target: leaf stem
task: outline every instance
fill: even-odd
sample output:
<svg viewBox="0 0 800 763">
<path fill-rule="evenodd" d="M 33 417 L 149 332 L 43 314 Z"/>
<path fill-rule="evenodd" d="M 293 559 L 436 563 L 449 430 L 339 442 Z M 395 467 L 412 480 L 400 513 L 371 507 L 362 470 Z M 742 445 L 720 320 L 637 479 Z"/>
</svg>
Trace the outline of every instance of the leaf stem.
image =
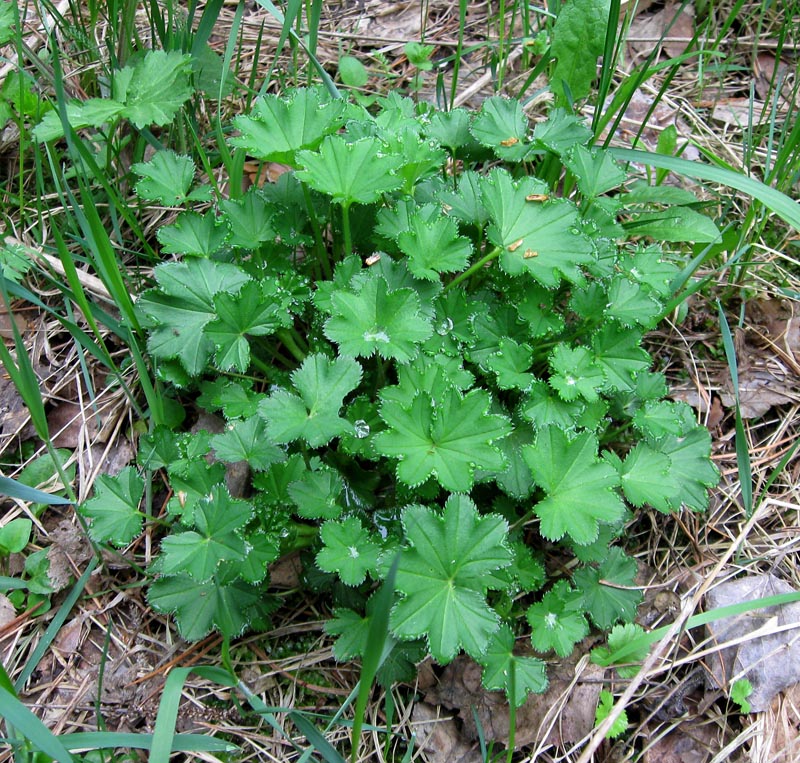
<svg viewBox="0 0 800 763">
<path fill-rule="evenodd" d="M 445 292 L 459 284 L 484 267 L 488 263 L 497 258 L 501 252 L 501 247 L 496 247 L 481 258 L 460 275 L 453 279 L 450 283 L 446 284 L 443 291 Z"/>
<path fill-rule="evenodd" d="M 286 329 L 280 329 L 276 332 L 277 335 L 295 359 L 302 363 L 305 359 L 306 355 L 297 344 L 294 337 L 290 331 Z"/>
<path fill-rule="evenodd" d="M 349 207 L 350 205 L 346 203 L 342 203 L 342 223 L 344 239 L 344 255 L 346 257 L 352 254 L 352 245 L 350 223 Z"/>
<path fill-rule="evenodd" d="M 305 183 L 301 183 L 307 211 L 315 242 L 315 247 L 317 251 L 317 259 L 321 266 L 326 279 L 330 279 L 332 274 L 329 260 L 328 251 L 324 241 L 321 228 L 314 209 L 309 187 Z"/>
</svg>

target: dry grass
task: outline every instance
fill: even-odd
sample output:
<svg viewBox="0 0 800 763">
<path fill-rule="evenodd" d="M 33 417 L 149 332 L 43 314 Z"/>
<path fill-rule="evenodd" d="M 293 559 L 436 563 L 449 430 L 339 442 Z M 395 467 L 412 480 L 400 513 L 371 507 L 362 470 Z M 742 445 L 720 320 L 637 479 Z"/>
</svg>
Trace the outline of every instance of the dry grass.
<svg viewBox="0 0 800 763">
<path fill-rule="evenodd" d="M 765 493 L 763 487 L 800 433 L 800 341 L 787 320 L 783 336 L 761 316 L 745 311 L 739 346 L 747 371 L 767 374 L 761 388 L 786 397 L 746 424 L 758 510 L 748 519 L 742 508 L 728 373 L 721 357 L 715 304 L 696 298 L 686 320 L 652 336 L 653 351 L 682 397 L 692 402 L 714 435 L 714 458 L 723 476 L 706 516 L 645 514 L 630 527 L 629 540 L 649 587 L 645 612 L 651 626 L 673 622 L 675 632 L 656 647 L 641 674 L 629 682 L 614 682 L 616 694 L 625 693 L 631 729 L 624 742 L 608 743 L 596 733 L 560 750 L 542 743 L 519 752 L 519 761 L 741 761 L 785 763 L 798 759 L 797 732 L 800 725 L 800 693 L 787 691 L 764 714 L 738 715 L 722 700 L 705 702 L 701 691 L 687 693 L 688 714 L 670 720 L 657 715 L 693 671 L 720 648 L 695 631 L 679 634 L 679 624 L 701 608 L 704 592 L 739 573 L 772 573 L 799 589 L 800 461 L 794 456 Z M 151 730 L 168 668 L 217 660 L 219 641 L 214 635 L 190 646 L 179 639 L 170 623 L 150 611 L 130 568 L 110 555 L 24 689 L 23 698 L 56 733 L 98 728 L 98 709 L 109 730 Z M 57 445 L 71 448 L 79 498 L 88 497 L 98 473 L 119 470 L 133 455 L 138 418 L 120 389 L 107 386 L 104 371 L 90 360 L 86 368 L 59 324 L 29 306 L 22 313 L 28 349 L 52 414 L 62 416 L 53 434 Z M 761 18 L 758 3 L 749 2 L 720 46 L 731 66 L 718 72 L 687 66 L 676 76 L 642 138 L 651 144 L 666 124 L 677 123 L 681 135 L 735 167 L 759 169 L 768 157 L 764 145 L 749 154 L 743 148 L 743 129 L 730 115 L 769 61 L 782 25 L 790 23 L 791 4 L 777 4 Z M 272 631 L 237 641 L 231 654 L 239 677 L 271 707 L 305 709 L 332 718 L 358 679 L 357 666 L 336 664 L 322 629 L 325 605 L 302 595 L 290 581 Z M 332 67 L 341 52 L 358 54 L 372 72 L 368 89 L 381 93 L 407 84 L 412 72 L 402 50 L 403 42 L 420 37 L 437 46 L 436 58 L 452 56 L 458 35 L 458 9 L 451 1 L 431 0 L 423 16 L 418 5 L 371 1 L 325 4 L 317 54 L 323 63 Z M 241 761 L 294 761 L 302 756 L 289 741 L 209 682 L 191 680 L 185 687 L 179 729 L 201 728 L 223 734 L 242 747 Z M 753 241 L 756 264 L 740 282 L 729 282 L 727 272 L 710 292 L 732 306 L 745 297 L 776 307 L 786 305 L 784 288 L 800 294 L 800 269 L 789 252 L 790 232 L 771 225 L 770 241 Z M 416 733 L 430 733 L 433 725 L 414 717 L 415 687 L 401 686 L 391 691 L 395 725 L 390 736 L 385 735 L 387 695 L 375 690 L 359 760 L 400 760 Z M 37 544 L 49 548 L 64 587 L 85 562 L 89 553 L 73 514 L 49 510 L 36 518 L 22 502 L 7 508 L 6 518 L 30 515 L 38 529 Z M 260 76 L 272 65 L 279 27 L 263 10 L 245 13 L 239 47 L 239 77 L 245 81 L 254 67 Z M 21 671 L 51 617 L 31 611 L 0 627 L 0 658 L 12 677 Z M 39 450 L 20 460 L 18 446 L 32 434 L 25 413 L 8 382 L 0 379 L 5 414 L 0 447 L 5 472 L 12 477 L 42 454 Z M 478 47 L 463 63 L 459 102 L 473 104 L 492 91 L 483 67 L 486 47 Z M 470 4 L 465 48 L 481 46 L 496 32 L 487 3 Z M 211 43 L 222 54 L 237 3 L 227 1 Z M 512 92 L 526 77 L 521 47 L 513 48 L 507 87 Z M 158 541 L 148 534 L 124 553 L 147 565 Z M 639 112 L 633 111 L 615 136 L 625 142 L 638 127 Z M 655 595 L 673 591 L 681 607 L 658 611 Z M 724 21 L 734 2 L 711 3 L 708 11 Z M 347 743 L 348 728 L 337 724 L 328 736 L 332 744 Z M 445 761 L 447 754 L 417 751 L 412 760 Z M 683 739 L 693 757 L 674 758 L 674 740 Z M 742 199 L 731 198 L 729 216 L 745 215 Z M 293 64 L 288 60 L 276 69 L 275 88 Z M 657 96 L 658 78 L 644 88 L 645 100 Z M 275 711 L 275 719 L 293 734 L 285 712 Z M 785 86 L 795 88 L 796 69 L 789 67 Z M 44 302 L 58 295 L 43 288 L 38 295 Z M 258 60 L 254 46 L 264 30 Z M 216 760 L 208 753 L 192 759 Z"/>
</svg>

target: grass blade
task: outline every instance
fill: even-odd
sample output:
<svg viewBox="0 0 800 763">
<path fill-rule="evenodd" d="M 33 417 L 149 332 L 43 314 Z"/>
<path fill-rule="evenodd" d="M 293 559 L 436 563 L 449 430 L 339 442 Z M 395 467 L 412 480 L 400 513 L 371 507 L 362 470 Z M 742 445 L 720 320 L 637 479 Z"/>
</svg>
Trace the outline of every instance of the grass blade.
<svg viewBox="0 0 800 763">
<path fill-rule="evenodd" d="M 0 494 L 28 502 L 50 505 L 71 505 L 71 501 L 63 497 L 50 494 L 22 484 L 10 478 L 0 475 Z"/>
<path fill-rule="evenodd" d="M 153 734 L 110 732 L 77 732 L 79 733 L 66 734 L 59 737 L 66 749 L 71 751 L 122 748 L 151 750 L 152 746 Z M 172 748 L 174 752 L 234 752 L 239 749 L 235 744 L 202 734 L 185 733 L 187 734 L 176 734 L 173 739 Z"/>
<path fill-rule="evenodd" d="M 800 205 L 785 194 L 757 180 L 731 170 L 637 149 L 611 148 L 610 152 L 618 161 L 639 163 L 669 170 L 676 173 L 699 179 L 722 184 L 740 191 L 758 200 L 795 229 L 800 230 Z"/>
<path fill-rule="evenodd" d="M 34 747 L 60 763 L 74 763 L 73 757 L 58 738 L 15 696 L 4 688 L 0 688 L 0 714 L 8 726 L 11 726 L 30 742 Z"/>
</svg>

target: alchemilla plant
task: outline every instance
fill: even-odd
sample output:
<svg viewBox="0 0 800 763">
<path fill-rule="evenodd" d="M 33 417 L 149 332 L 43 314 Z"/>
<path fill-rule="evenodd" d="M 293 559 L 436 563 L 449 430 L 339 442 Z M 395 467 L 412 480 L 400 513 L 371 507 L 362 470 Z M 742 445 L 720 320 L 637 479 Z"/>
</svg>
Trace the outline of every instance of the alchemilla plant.
<svg viewBox="0 0 800 763">
<path fill-rule="evenodd" d="M 375 114 L 315 89 L 299 89 L 284 97 L 265 96 L 233 123 L 230 151 L 290 168 L 276 182 L 225 196 L 196 182 L 192 160 L 165 150 L 135 167 L 141 199 L 183 209 L 158 235 L 163 253 L 175 256 L 154 269 L 155 283 L 136 302 L 155 371 L 184 406 L 222 418 L 222 432 L 159 427 L 140 439 L 139 467 L 166 473 L 171 495 L 163 515 L 150 519 L 141 507 L 144 477 L 133 468 L 99 483 L 97 496 L 81 507 L 96 540 L 123 546 L 139 535 L 146 517 L 165 528 L 147 597 L 155 610 L 173 613 L 183 637 L 196 640 L 214 628 L 228 638 L 265 625 L 276 600 L 269 596 L 269 564 L 291 550 L 305 549 L 307 584 L 330 590 L 335 604 L 328 626 L 338 659 L 354 658 L 365 650 L 374 590 L 397 560 L 390 628 L 394 647 L 382 670 L 390 681 L 428 653 L 443 665 L 463 651 L 483 665 L 485 687 L 505 690 L 515 703 L 546 686 L 544 663 L 514 651 L 515 638 L 527 633 L 536 652 L 567 656 L 593 626 L 604 631 L 633 619 L 640 597 L 633 584 L 637 566 L 616 541 L 635 510 L 702 511 L 718 475 L 709 458 L 711 439 L 687 406 L 666 400 L 667 388 L 641 341 L 663 315 L 679 268 L 655 241 L 712 240 L 717 232 L 687 192 L 628 181 L 608 152 L 589 145 L 590 132 L 577 118 L 559 110 L 532 128 L 518 102 L 491 97 L 478 112 L 442 111 L 398 97 L 387 97 Z M 544 563 L 549 553 L 577 557 L 571 575 L 548 580 Z M 225 465 L 235 464 L 248 478 L 233 485 Z"/>
</svg>

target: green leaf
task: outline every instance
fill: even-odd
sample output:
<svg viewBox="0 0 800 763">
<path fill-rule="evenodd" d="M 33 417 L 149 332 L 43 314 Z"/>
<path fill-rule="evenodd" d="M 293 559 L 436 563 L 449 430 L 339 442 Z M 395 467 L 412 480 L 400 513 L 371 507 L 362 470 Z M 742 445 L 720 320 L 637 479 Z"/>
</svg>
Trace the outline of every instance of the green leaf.
<svg viewBox="0 0 800 763">
<path fill-rule="evenodd" d="M 66 113 L 67 121 L 72 128 L 76 130 L 87 127 L 99 127 L 109 122 L 116 121 L 124 111 L 124 105 L 114 100 L 106 99 L 89 99 L 83 102 L 74 102 L 66 104 Z M 33 138 L 40 142 L 48 142 L 65 136 L 60 114 L 58 110 L 48 111 L 32 131 Z"/>
<path fill-rule="evenodd" d="M 626 179 L 626 173 L 614 160 L 608 151 L 600 148 L 588 149 L 581 145 L 576 145 L 569 150 L 564 160 L 565 166 L 575 175 L 579 189 L 586 199 L 593 199 L 621 185 Z"/>
<path fill-rule="evenodd" d="M 598 441 L 591 433 L 583 433 L 571 439 L 561 430 L 552 425 L 541 429 L 534 443 L 523 448 L 523 456 L 532 472 L 534 481 L 546 491 L 546 497 L 534 506 L 533 510 L 541 520 L 540 533 L 550 540 L 559 540 L 567 533 L 576 544 L 590 544 L 597 537 L 599 522 L 612 523 L 624 514 L 626 508 L 614 489 L 619 485 L 619 477 L 614 468 L 597 457 Z"/>
<path fill-rule="evenodd" d="M 606 380 L 607 387 L 613 391 L 633 389 L 635 375 L 649 367 L 651 360 L 647 352 L 640 345 L 641 335 L 638 331 L 624 330 L 610 323 L 605 323 L 592 337 L 592 347 L 595 362 L 602 370 Z"/>
<path fill-rule="evenodd" d="M 456 153 L 458 149 L 468 145 L 474 141 L 470 131 L 470 112 L 463 108 L 457 108 L 447 111 L 436 111 L 431 117 L 426 129 L 427 134 L 449 149 L 451 153 Z"/>
<path fill-rule="evenodd" d="M 709 243 L 719 241 L 721 237 L 721 233 L 709 217 L 688 207 L 670 207 L 669 209 L 656 211 L 639 213 L 632 220 L 623 223 L 626 233 L 633 236 L 648 236 L 656 241 Z"/>
<path fill-rule="evenodd" d="M 400 187 L 401 181 L 394 172 L 403 163 L 400 156 L 382 153 L 380 141 L 376 138 L 363 138 L 351 143 L 341 136 L 328 136 L 323 141 L 318 152 L 302 151 L 298 153 L 298 159 L 303 169 L 296 171 L 296 176 L 316 190 L 329 196 L 335 201 L 345 206 L 355 203 L 370 204 L 380 199 L 382 194 Z"/>
<path fill-rule="evenodd" d="M 223 199 L 219 201 L 219 206 L 226 215 L 231 232 L 231 236 L 229 242 L 231 246 L 247 249 L 256 249 L 264 242 L 276 240 L 277 234 L 272 224 L 275 207 L 267 204 L 267 202 L 254 186 L 240 199 Z"/>
<path fill-rule="evenodd" d="M 0 528 L 0 557 L 13 553 L 18 553 L 24 550 L 30 540 L 30 536 L 33 525 L 32 520 L 25 518 L 17 518 L 11 520 Z"/>
<path fill-rule="evenodd" d="M 698 426 L 680 437 L 670 436 L 649 443 L 655 450 L 668 456 L 671 465 L 669 474 L 672 482 L 672 489 L 669 499 L 670 506 L 676 510 L 683 505 L 694 511 L 705 511 L 708 507 L 708 488 L 715 487 L 719 480 L 719 472 L 710 458 L 711 446 L 711 435 L 705 427 Z"/>
<path fill-rule="evenodd" d="M 584 608 L 596 625 L 603 630 L 609 630 L 613 624 L 619 620 L 630 622 L 635 616 L 637 608 L 642 599 L 641 591 L 633 585 L 637 569 L 636 561 L 624 555 L 620 548 L 614 546 L 609 552 L 605 560 L 597 567 L 586 566 L 577 570 L 573 576 L 573 583 L 583 596 Z"/>
<path fill-rule="evenodd" d="M 487 650 L 480 658 L 480 662 L 483 667 L 482 684 L 489 691 L 503 690 L 508 699 L 518 707 L 524 704 L 529 694 L 544 692 L 548 684 L 545 663 L 538 658 L 514 654 L 515 639 L 511 630 L 505 623 L 491 638 Z M 512 697 L 511 676 L 513 672 L 514 678 L 514 696 Z"/>
<path fill-rule="evenodd" d="M 288 326 L 292 320 L 277 298 L 279 287 L 273 280 L 267 279 L 259 283 L 252 281 L 245 284 L 237 295 L 232 295 L 224 292 L 215 296 L 214 306 L 217 319 L 206 324 L 205 335 L 216 345 L 216 365 L 223 370 L 234 369 L 242 373 L 246 372 L 250 364 L 250 346 L 246 336 L 263 336 L 273 334 L 278 328 Z"/>
<path fill-rule="evenodd" d="M 498 96 L 493 96 L 484 101 L 471 126 L 471 133 L 481 144 L 490 148 L 501 158 L 510 161 L 519 161 L 529 149 L 527 142 L 528 121 L 519 99 L 511 99 Z"/>
<path fill-rule="evenodd" d="M 140 62 L 117 72 L 113 81 L 113 98 L 125 104 L 123 115 L 140 129 L 152 124 L 165 125 L 171 122 L 185 101 L 194 93 L 189 81 L 191 70 L 191 55 L 176 51 L 148 50 Z"/>
<path fill-rule="evenodd" d="M 552 373 L 549 382 L 563 400 L 572 401 L 580 397 L 590 402 L 596 401 L 599 397 L 598 390 L 604 386 L 605 382 L 602 371 L 595 363 L 588 349 L 582 346 L 571 347 L 559 342 L 554 348 L 549 357 L 549 363 Z"/>
<path fill-rule="evenodd" d="M 425 394 L 419 394 L 408 408 L 389 400 L 383 403 L 379 413 L 389 429 L 374 436 L 374 444 L 378 453 L 398 459 L 397 475 L 401 481 L 411 486 L 418 486 L 433 475 L 447 491 L 466 492 L 472 488 L 475 468 L 501 471 L 505 465 L 502 455 L 493 443 L 510 433 L 511 427 L 505 417 L 488 413 L 492 401 L 484 390 L 476 389 L 463 396 L 456 389 L 447 389 L 440 400 L 433 400 Z"/>
<path fill-rule="evenodd" d="M 175 614 L 181 636 L 189 641 L 197 641 L 216 627 L 225 636 L 229 638 L 241 635 L 251 620 L 252 612 L 258 608 L 264 596 L 258 589 L 240 582 L 225 584 L 215 578 L 205 581 L 199 581 L 184 573 L 158 578 L 150 586 L 147 598 L 151 606 L 158 612 Z"/>
<path fill-rule="evenodd" d="M 565 429 L 575 429 L 579 417 L 585 406 L 583 402 L 578 400 L 567 402 L 550 390 L 544 381 L 536 381 L 531 387 L 520 408 L 520 415 L 532 422 L 537 430 L 552 425 Z"/>
<path fill-rule="evenodd" d="M 608 635 L 608 646 L 593 649 L 591 653 L 592 662 L 604 666 L 615 665 L 614 654 L 624 648 L 633 651 L 625 659 L 625 663 L 640 663 L 647 657 L 651 644 L 646 640 L 641 638 L 646 634 L 642 627 L 635 623 L 615 624 Z M 623 664 L 616 666 L 620 678 L 632 678 L 638 674 L 641 666 L 637 664 Z"/>
<path fill-rule="evenodd" d="M 659 246 L 655 245 L 637 247 L 631 255 L 620 257 L 619 264 L 631 280 L 636 281 L 648 287 L 659 297 L 664 298 L 672 295 L 671 283 L 679 271 L 675 265 L 663 259 L 663 252 Z"/>
<path fill-rule="evenodd" d="M 238 116 L 233 123 L 241 134 L 231 139 L 232 145 L 245 148 L 248 154 L 265 161 L 284 163 L 296 166 L 296 153 L 301 149 L 316 149 L 326 135 L 336 132 L 342 125 L 345 102 L 340 99 L 323 99 L 320 89 L 304 88 L 292 91 L 289 98 L 267 95 L 255 101 L 251 116 Z"/>
<path fill-rule="evenodd" d="M 360 382 L 362 370 L 358 362 L 350 358 L 338 358 L 331 360 L 319 353 L 307 357 L 299 368 L 291 374 L 291 380 L 298 394 L 293 394 L 284 390 L 275 391 L 259 405 L 259 413 L 267 422 L 267 432 L 273 443 L 284 444 L 303 438 L 312 448 L 324 445 L 333 438 L 351 430 L 351 424 L 339 415 L 344 399 Z"/>
<path fill-rule="evenodd" d="M 497 351 L 489 356 L 485 362 L 486 367 L 496 374 L 499 389 L 516 389 L 524 391 L 530 387 L 536 378 L 529 371 L 532 361 L 532 348 L 526 344 L 520 344 L 509 338 L 500 340 Z"/>
<path fill-rule="evenodd" d="M 583 120 L 561 108 L 556 108 L 551 111 L 547 120 L 536 125 L 533 134 L 534 143 L 538 144 L 557 155 L 565 155 L 569 149 L 579 144 L 585 144 L 592 138 L 592 132 L 585 124 Z"/>
<path fill-rule="evenodd" d="M 215 411 L 221 409 L 226 419 L 248 418 L 256 414 L 258 405 L 265 396 L 252 390 L 253 383 L 249 380 L 233 381 L 221 376 L 212 381 L 205 381 L 200 384 L 201 393 L 197 399 L 197 404 L 208 411 Z"/>
<path fill-rule="evenodd" d="M 138 508 L 144 493 L 144 482 L 133 467 L 128 466 L 115 477 L 100 474 L 95 484 L 95 496 L 80 507 L 80 513 L 92 520 L 89 530 L 90 535 L 95 541 L 112 543 L 119 546 L 127 545 L 141 532 L 144 515 Z"/>
<path fill-rule="evenodd" d="M 612 459 L 607 457 L 619 472 L 621 486 L 626 499 L 636 508 L 648 504 L 663 512 L 670 512 L 669 499 L 673 491 L 671 478 L 669 473 L 671 464 L 669 457 L 652 449 L 645 443 L 639 443 L 631 449 L 622 463 L 616 456 Z"/>
<path fill-rule="evenodd" d="M 530 190 L 531 182 L 525 178 L 515 182 L 505 170 L 493 170 L 483 183 L 483 201 L 492 221 L 487 232 L 488 239 L 501 249 L 500 262 L 503 269 L 512 276 L 527 272 L 543 285 L 552 288 L 559 284 L 562 277 L 574 283 L 581 283 L 585 278 L 580 266 L 595 261 L 591 241 L 580 231 L 578 210 L 571 202 L 561 199 L 544 202 L 539 201 L 540 189 Z"/>
<path fill-rule="evenodd" d="M 472 246 L 468 238 L 458 235 L 458 228 L 454 220 L 439 216 L 431 223 L 427 223 L 415 216 L 410 221 L 411 229 L 400 233 L 397 238 L 399 247 L 409 257 L 408 268 L 415 277 L 431 280 L 438 280 L 440 273 L 460 271 L 465 268 L 472 253 Z"/>
<path fill-rule="evenodd" d="M 350 517 L 343 520 L 325 522 L 320 529 L 320 538 L 324 547 L 317 553 L 316 560 L 317 564 L 323 571 L 336 573 L 345 585 L 352 586 L 360 585 L 368 573 L 374 572 L 381 549 L 380 545 L 374 541 L 357 518 Z"/>
<path fill-rule="evenodd" d="M 189 194 L 195 173 L 195 164 L 190 156 L 176 154 L 173 150 L 166 149 L 157 152 L 149 161 L 133 164 L 131 170 L 141 177 L 135 187 L 136 194 L 142 199 L 148 201 L 155 201 L 167 206 L 177 206 L 187 201 L 210 200 L 210 188 L 206 186 Z"/>
<path fill-rule="evenodd" d="M 217 458 L 224 462 L 232 464 L 246 461 L 253 470 L 260 471 L 268 469 L 272 464 L 285 460 L 286 454 L 282 450 L 271 443 L 266 433 L 266 425 L 263 420 L 255 416 L 227 425 L 223 433 L 212 436 L 210 441 Z"/>
<path fill-rule="evenodd" d="M 163 252 L 193 255 L 201 257 L 209 257 L 217 252 L 225 245 L 230 233 L 227 225 L 219 223 L 212 210 L 202 215 L 188 211 L 181 213 L 173 224 L 160 227 L 157 236 L 162 246 Z"/>
<path fill-rule="evenodd" d="M 178 358 L 190 375 L 197 375 L 204 371 L 214 349 L 213 343 L 204 333 L 205 326 L 216 317 L 214 297 L 221 292 L 236 293 L 250 278 L 238 267 L 231 264 L 195 258 L 184 262 L 161 264 L 154 270 L 158 288 L 146 291 L 138 300 L 137 307 L 145 325 L 151 329 L 148 339 L 148 347 L 155 357 L 165 359 Z"/>
<path fill-rule="evenodd" d="M 338 65 L 339 73 L 342 83 L 349 87 L 358 88 L 362 88 L 367 84 L 369 75 L 367 70 L 363 63 L 356 57 L 348 55 L 344 55 L 339 58 Z"/>
<path fill-rule="evenodd" d="M 527 618 L 532 628 L 531 643 L 538 652 L 546 652 L 552 649 L 561 657 L 568 657 L 572 652 L 575 644 L 587 636 L 589 632 L 589 625 L 582 611 L 582 597 L 580 593 L 571 589 L 568 583 L 562 580 L 555 584 L 552 589 L 545 594 L 540 602 L 534 603 L 527 611 Z"/>
<path fill-rule="evenodd" d="M 610 0 L 572 0 L 562 6 L 552 30 L 551 54 L 557 61 L 550 77 L 550 88 L 555 95 L 558 104 L 577 101 L 588 95 L 597 72 L 597 59 L 603 52 L 610 9 Z"/>
<path fill-rule="evenodd" d="M 617 320 L 622 324 L 629 327 L 637 324 L 647 329 L 653 328 L 661 317 L 662 304 L 650 295 L 647 290 L 637 283 L 633 283 L 626 278 L 616 277 L 612 281 L 608 291 L 608 300 L 605 313 L 608 317 Z"/>
<path fill-rule="evenodd" d="M 369 357 L 377 352 L 382 358 L 393 358 L 404 364 L 417 356 L 419 344 L 431 336 L 433 331 L 429 320 L 420 315 L 420 301 L 416 292 L 409 288 L 390 290 L 385 279 L 377 274 L 365 280 L 358 292 L 336 291 L 331 296 L 331 317 L 325 324 L 324 330 L 327 337 L 338 344 L 342 355 L 353 357 Z"/>
<path fill-rule="evenodd" d="M 328 468 L 324 468 L 317 471 L 306 471 L 299 480 L 288 485 L 287 492 L 296 507 L 299 516 L 310 519 L 317 519 L 321 518 L 330 519 L 336 518 L 343 512 L 343 506 L 338 502 L 344 488 L 343 480 L 335 470 Z"/>
<path fill-rule="evenodd" d="M 497 515 L 480 516 L 471 500 L 463 495 L 453 495 L 447 500 L 442 514 L 422 506 L 410 506 L 404 510 L 402 520 L 409 547 L 401 553 L 395 587 L 402 597 L 392 611 L 391 630 L 402 639 L 414 639 L 424 635 L 427 639 L 430 652 L 441 665 L 450 662 L 462 648 L 475 658 L 484 652 L 491 636 L 499 627 L 498 616 L 486 603 L 487 575 L 511 565 L 512 555 L 506 544 L 507 523 Z"/>
<path fill-rule="evenodd" d="M 362 656 L 367 646 L 367 637 L 371 618 L 362 616 L 350 609 L 344 608 L 338 608 L 333 611 L 333 617 L 325 622 L 325 633 L 337 637 L 333 647 L 333 653 L 336 660 L 340 662 L 345 662 Z"/>
<path fill-rule="evenodd" d="M 194 511 L 193 520 L 197 531 L 170 534 L 161 543 L 160 571 L 167 574 L 185 572 L 198 581 L 208 581 L 223 561 L 241 561 L 245 559 L 247 547 L 239 532 L 252 516 L 252 507 L 245 501 L 232 499 L 224 487 L 215 486 L 209 496 L 199 501 Z"/>
<path fill-rule="evenodd" d="M 730 688 L 730 700 L 734 703 L 738 705 L 742 713 L 747 714 L 751 712 L 751 706 L 747 698 L 751 695 L 754 690 L 752 683 L 746 679 L 739 679 L 734 681 Z"/>
<path fill-rule="evenodd" d="M 614 703 L 614 698 L 612 693 L 607 690 L 601 690 L 600 694 L 599 703 L 595 715 L 595 725 L 598 726 L 606 719 L 613 709 Z M 623 710 L 605 734 L 607 738 L 612 739 L 619 737 L 627 730 L 628 722 L 627 712 Z"/>
</svg>

